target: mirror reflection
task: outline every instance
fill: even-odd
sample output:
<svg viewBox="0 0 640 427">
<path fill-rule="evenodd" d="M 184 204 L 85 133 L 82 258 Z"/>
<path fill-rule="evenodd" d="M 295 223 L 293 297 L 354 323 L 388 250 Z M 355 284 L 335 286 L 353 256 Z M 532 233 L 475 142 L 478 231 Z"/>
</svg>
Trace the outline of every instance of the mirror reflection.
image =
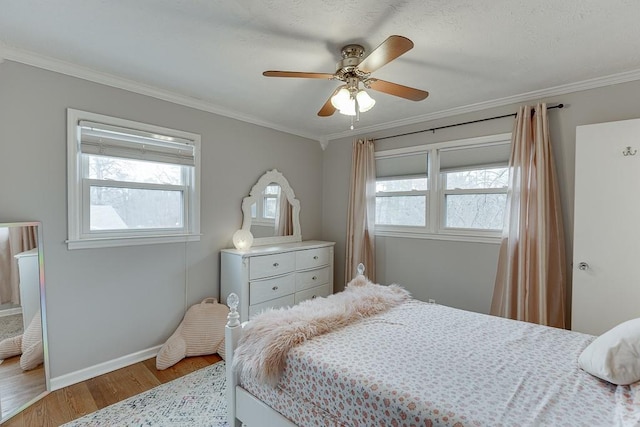
<svg viewBox="0 0 640 427">
<path fill-rule="evenodd" d="M 242 206 L 243 216 L 242 229 L 250 231 L 253 236 L 253 246 L 294 242 L 302 241 L 299 216 L 300 204 L 286 178 L 278 170 L 274 169 L 265 173 L 252 188 L 248 197 L 244 197 Z"/>
<path fill-rule="evenodd" d="M 43 290 L 43 276 L 41 272 L 41 237 L 39 223 L 31 222 L 22 223 L 0 223 L 0 408 L 2 422 L 45 393 L 47 389 L 47 376 L 45 366 L 45 347 L 41 307 L 41 290 Z"/>
<path fill-rule="evenodd" d="M 289 236 L 293 235 L 293 227 L 292 206 L 288 201 L 279 184 L 273 182 L 268 184 L 257 201 L 251 204 L 251 213 L 252 221 L 250 230 L 255 238 L 282 236 Z"/>
</svg>

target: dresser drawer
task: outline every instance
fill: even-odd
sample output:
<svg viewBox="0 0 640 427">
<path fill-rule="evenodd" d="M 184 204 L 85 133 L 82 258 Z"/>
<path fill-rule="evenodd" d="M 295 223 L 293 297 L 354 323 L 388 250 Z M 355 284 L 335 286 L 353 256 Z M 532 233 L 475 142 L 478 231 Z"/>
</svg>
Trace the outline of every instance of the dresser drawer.
<svg viewBox="0 0 640 427">
<path fill-rule="evenodd" d="M 325 297 L 331 295 L 333 292 L 332 285 L 329 283 L 326 284 L 295 293 L 295 302 L 296 304 L 302 301 L 310 299 L 314 299 L 320 297 Z"/>
<path fill-rule="evenodd" d="M 252 305 L 284 296 L 288 294 L 293 294 L 295 290 L 295 274 L 288 274 L 279 277 L 257 281 L 250 282 L 250 299 L 249 304 Z"/>
<path fill-rule="evenodd" d="M 251 280 L 284 274 L 294 271 L 296 259 L 295 254 L 290 252 L 278 254 L 257 256 L 250 259 L 249 274 L 249 279 Z"/>
<path fill-rule="evenodd" d="M 318 269 L 305 271 L 303 272 L 295 272 L 295 287 L 296 291 L 299 291 L 322 285 L 329 282 L 330 267 L 329 266 Z"/>
<path fill-rule="evenodd" d="M 290 306 L 294 306 L 294 295 L 290 294 L 283 297 L 264 302 L 259 304 L 251 305 L 249 307 L 249 319 L 253 318 L 253 317 L 266 309 L 271 308 L 277 308 Z"/>
<path fill-rule="evenodd" d="M 296 259 L 295 261 L 296 265 L 296 269 L 300 270 L 317 267 L 324 266 L 329 264 L 330 253 L 330 249 L 327 247 L 322 248 L 303 250 L 299 251 L 295 253 Z"/>
</svg>

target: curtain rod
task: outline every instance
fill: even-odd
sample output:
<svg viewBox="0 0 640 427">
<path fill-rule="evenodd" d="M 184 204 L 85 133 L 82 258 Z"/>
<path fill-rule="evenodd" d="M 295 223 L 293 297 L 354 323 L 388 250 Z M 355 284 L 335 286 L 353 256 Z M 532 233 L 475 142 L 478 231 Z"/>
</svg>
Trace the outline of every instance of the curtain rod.
<svg viewBox="0 0 640 427">
<path fill-rule="evenodd" d="M 377 138 L 374 138 L 376 141 L 404 136 L 430 131 L 434 133 L 437 130 L 454 127 L 481 122 L 498 119 L 509 117 L 514 117 L 518 114 L 516 113 L 509 114 L 481 119 L 454 124 L 436 127 L 428 129 L 389 136 Z M 547 107 L 547 110 L 552 109 L 562 109 L 565 105 L 561 103 L 554 106 Z"/>
</svg>

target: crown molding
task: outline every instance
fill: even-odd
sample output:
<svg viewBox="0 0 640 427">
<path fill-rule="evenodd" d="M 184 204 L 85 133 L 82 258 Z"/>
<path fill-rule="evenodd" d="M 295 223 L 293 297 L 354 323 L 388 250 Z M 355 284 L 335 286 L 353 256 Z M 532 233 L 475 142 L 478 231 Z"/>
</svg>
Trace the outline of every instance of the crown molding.
<svg viewBox="0 0 640 427">
<path fill-rule="evenodd" d="M 386 130 L 398 127 L 416 124 L 497 107 L 525 102 L 623 83 L 640 80 L 640 69 L 581 81 L 463 106 L 399 120 L 386 122 L 375 125 L 327 135 L 315 135 L 288 128 L 204 101 L 113 75 L 21 49 L 12 47 L 0 42 L 0 64 L 5 60 L 13 61 L 132 92 L 241 121 L 309 139 L 318 141 L 324 151 L 332 140 Z"/>
<path fill-rule="evenodd" d="M 101 84 L 162 100 L 241 121 L 317 141 L 321 141 L 321 136 L 305 133 L 298 130 L 287 128 L 274 123 L 261 120 L 254 117 L 207 102 L 132 80 L 127 79 L 86 67 L 9 46 L 0 42 L 0 63 L 4 59 L 28 65 Z"/>
<path fill-rule="evenodd" d="M 497 99 L 459 107 L 400 120 L 387 122 L 377 125 L 360 128 L 355 131 L 347 131 L 324 136 L 329 141 L 362 134 L 375 132 L 403 126 L 426 122 L 430 121 L 502 106 L 520 103 L 592 89 L 633 81 L 640 80 L 640 69 L 597 78 L 590 79 L 572 83 Z"/>
</svg>

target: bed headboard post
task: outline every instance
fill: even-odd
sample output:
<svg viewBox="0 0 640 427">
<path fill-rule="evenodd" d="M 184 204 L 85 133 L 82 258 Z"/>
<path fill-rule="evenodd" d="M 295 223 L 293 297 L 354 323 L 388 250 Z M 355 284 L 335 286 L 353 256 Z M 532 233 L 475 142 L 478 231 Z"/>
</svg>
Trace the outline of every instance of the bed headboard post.
<svg viewBox="0 0 640 427">
<path fill-rule="evenodd" d="M 225 328 L 225 355 L 227 390 L 228 416 L 228 422 L 230 427 L 240 427 L 241 423 L 236 418 L 236 386 L 238 383 L 238 377 L 233 368 L 233 355 L 242 331 L 242 327 L 239 320 L 239 314 L 237 310 L 239 299 L 235 293 L 231 293 L 227 298 L 227 303 L 230 309 Z"/>
</svg>

